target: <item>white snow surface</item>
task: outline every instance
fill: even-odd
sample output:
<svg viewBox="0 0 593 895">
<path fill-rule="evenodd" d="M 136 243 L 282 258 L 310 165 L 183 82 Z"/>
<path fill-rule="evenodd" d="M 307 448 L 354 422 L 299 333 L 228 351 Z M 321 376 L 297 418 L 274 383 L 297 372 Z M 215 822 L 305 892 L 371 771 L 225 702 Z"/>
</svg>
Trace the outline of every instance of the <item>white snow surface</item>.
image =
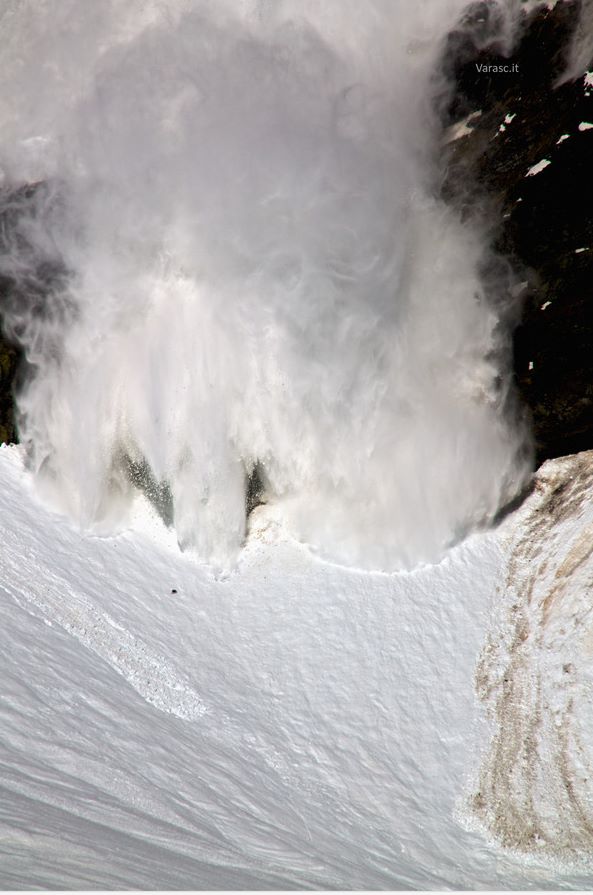
<svg viewBox="0 0 593 895">
<path fill-rule="evenodd" d="M 551 161 L 547 159 L 543 159 L 528 169 L 526 176 L 534 176 L 538 174 L 551 164 Z"/>
<path fill-rule="evenodd" d="M 89 537 L 37 502 L 19 447 L 0 448 L 3 536 L 0 546 L 2 633 L 0 718 L 0 883 L 1 887 L 200 888 L 328 888 L 530 887 L 583 885 L 580 880 L 504 852 L 465 824 L 463 805 L 489 734 L 473 691 L 473 674 L 506 560 L 504 529 L 475 536 L 454 549 L 439 565 L 388 575 L 349 570 L 323 562 L 285 535 L 272 509 L 260 508 L 236 571 L 222 580 L 178 550 L 174 538 L 140 501 L 132 529 L 112 538 Z"/>
</svg>

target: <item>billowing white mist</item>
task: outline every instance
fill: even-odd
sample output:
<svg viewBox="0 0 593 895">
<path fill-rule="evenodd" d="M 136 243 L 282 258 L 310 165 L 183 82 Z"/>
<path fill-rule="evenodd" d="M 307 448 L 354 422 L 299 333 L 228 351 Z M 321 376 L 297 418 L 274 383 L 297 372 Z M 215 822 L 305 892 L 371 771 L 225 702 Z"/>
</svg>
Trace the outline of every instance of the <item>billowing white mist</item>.
<svg viewBox="0 0 593 895">
<path fill-rule="evenodd" d="M 377 568 L 396 568 L 435 558 L 461 533 L 489 518 L 524 483 L 528 461 L 519 459 L 522 437 L 503 416 L 506 375 L 497 369 L 498 317 L 484 297 L 478 273 L 485 238 L 433 197 L 439 159 L 430 93 L 440 41 L 464 5 L 463 0 L 293 0 L 155 3 L 122 0 L 33 2 L 3 5 L 2 164 L 7 184 L 42 179 L 53 185 L 24 225 L 28 241 L 45 253 L 62 259 L 70 277 L 46 302 L 46 314 L 20 314 L 26 348 L 38 371 L 20 398 L 21 432 L 40 482 L 85 525 L 113 526 L 124 514 L 132 492 L 120 459 L 146 460 L 156 481 L 169 483 L 178 540 L 215 564 L 228 564 L 240 548 L 245 532 L 245 478 L 257 462 L 293 533 L 332 559 Z M 14 275 L 27 260 L 9 247 L 0 266 Z"/>
</svg>

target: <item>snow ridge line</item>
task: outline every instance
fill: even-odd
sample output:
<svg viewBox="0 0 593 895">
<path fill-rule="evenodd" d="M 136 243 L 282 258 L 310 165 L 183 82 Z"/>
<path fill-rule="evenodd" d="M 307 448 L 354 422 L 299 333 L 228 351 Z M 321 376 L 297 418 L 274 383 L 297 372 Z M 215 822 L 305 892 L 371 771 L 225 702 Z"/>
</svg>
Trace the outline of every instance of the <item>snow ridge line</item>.
<svg viewBox="0 0 593 895">
<path fill-rule="evenodd" d="M 106 613 L 98 609 L 90 600 L 72 593 L 66 581 L 58 578 L 56 583 L 63 586 L 63 592 L 49 591 L 43 595 L 30 591 L 21 594 L 25 599 L 41 611 L 50 624 L 55 622 L 111 666 L 119 674 L 149 703 L 158 709 L 190 722 L 198 721 L 209 709 L 193 688 L 183 680 L 179 673 L 168 660 L 152 651 L 142 640 L 125 630 Z M 16 594 L 1 584 L 0 589 L 19 602 Z"/>
</svg>

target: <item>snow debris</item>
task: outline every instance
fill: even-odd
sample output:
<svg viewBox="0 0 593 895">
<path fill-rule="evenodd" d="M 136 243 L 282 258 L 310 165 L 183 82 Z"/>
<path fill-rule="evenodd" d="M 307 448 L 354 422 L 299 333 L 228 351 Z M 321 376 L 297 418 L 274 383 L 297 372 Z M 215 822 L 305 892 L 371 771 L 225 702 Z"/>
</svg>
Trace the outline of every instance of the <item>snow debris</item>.
<svg viewBox="0 0 593 895">
<path fill-rule="evenodd" d="M 542 304 L 540 309 L 543 311 L 544 310 L 551 305 L 552 302 L 551 301 L 547 301 Z"/>
<path fill-rule="evenodd" d="M 564 134 L 557 140 L 556 145 L 559 145 L 570 137 L 570 134 Z"/>
<path fill-rule="evenodd" d="M 584 76 L 584 83 L 586 87 L 593 87 L 593 72 L 589 71 L 587 71 Z"/>
<path fill-rule="evenodd" d="M 593 123 L 592 123 L 584 121 L 580 123 L 578 128 L 581 132 L 593 129 Z"/>
<path fill-rule="evenodd" d="M 508 125 L 508 124 L 512 123 L 512 122 L 516 116 L 517 113 L 513 113 L 511 114 L 509 113 L 505 116 L 504 123 Z"/>
<path fill-rule="evenodd" d="M 575 254 L 584 253 L 582 252 L 588 251 L 589 247 L 581 247 L 576 249 L 575 250 Z"/>
<path fill-rule="evenodd" d="M 532 361 L 530 361 L 528 366 L 528 370 L 531 371 L 534 369 L 534 362 Z"/>
<path fill-rule="evenodd" d="M 478 110 L 471 113 L 464 119 L 450 126 L 445 132 L 444 142 L 447 144 L 469 135 L 473 132 L 473 128 L 469 126 L 470 122 L 482 115 L 482 110 Z"/>
<path fill-rule="evenodd" d="M 550 160 L 545 158 L 530 168 L 527 172 L 526 176 L 533 176 L 538 174 L 551 164 Z"/>
<path fill-rule="evenodd" d="M 497 723 L 490 750 L 484 762 L 472 802 L 474 811 L 489 832 L 511 849 L 568 862 L 580 855 L 590 856 L 593 849 L 593 712 L 591 698 L 591 664 L 593 656 L 593 612 L 590 595 L 593 572 L 593 451 L 547 461 L 537 474 L 533 492 L 514 517 L 507 581 L 500 596 L 499 617 L 489 635 L 476 673 L 477 691 Z"/>
</svg>

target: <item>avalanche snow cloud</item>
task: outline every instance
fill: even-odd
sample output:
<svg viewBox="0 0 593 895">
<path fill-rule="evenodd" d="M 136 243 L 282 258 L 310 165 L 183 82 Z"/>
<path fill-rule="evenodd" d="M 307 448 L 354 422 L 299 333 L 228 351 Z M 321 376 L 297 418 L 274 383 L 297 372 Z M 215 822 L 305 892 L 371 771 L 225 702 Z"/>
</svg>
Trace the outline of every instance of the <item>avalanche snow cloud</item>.
<svg viewBox="0 0 593 895">
<path fill-rule="evenodd" d="M 388 570 L 434 559 L 466 530 L 489 519 L 520 488 L 528 472 L 521 430 L 505 418 L 508 378 L 500 366 L 499 314 L 485 295 L 479 274 L 487 238 L 435 198 L 439 172 L 434 94 L 444 88 L 434 77 L 443 38 L 466 5 L 460 0 L 327 0 L 323 4 L 300 0 L 153 3 L 111 0 L 89 5 L 66 0 L 4 3 L 0 5 L 3 47 L 1 167 L 5 186 L 44 181 L 14 233 L 5 236 L 0 272 L 24 283 L 41 256 L 63 271 L 40 306 L 21 304 L 11 323 L 24 343 L 33 373 L 19 398 L 20 430 L 42 490 L 86 527 L 110 531 L 124 520 L 131 500 L 130 464 L 150 469 L 150 479 L 169 494 L 178 542 L 219 566 L 232 562 L 245 537 L 245 482 L 255 465 L 293 533 L 335 561 Z"/>
</svg>

